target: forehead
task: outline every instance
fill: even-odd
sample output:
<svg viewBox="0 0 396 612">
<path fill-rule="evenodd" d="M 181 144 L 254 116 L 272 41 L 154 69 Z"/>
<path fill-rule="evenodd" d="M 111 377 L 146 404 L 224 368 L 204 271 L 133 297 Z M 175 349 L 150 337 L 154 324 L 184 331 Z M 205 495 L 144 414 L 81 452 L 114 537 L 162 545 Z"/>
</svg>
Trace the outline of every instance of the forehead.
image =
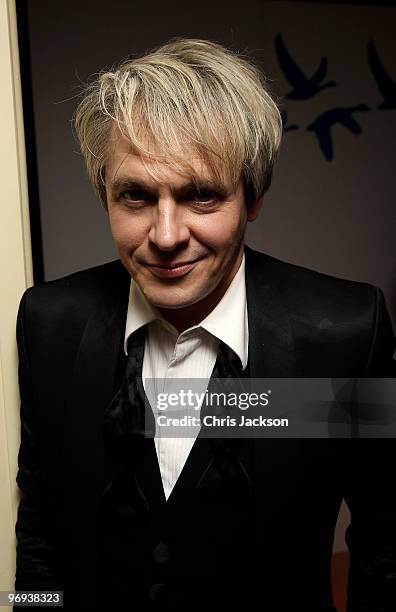
<svg viewBox="0 0 396 612">
<path fill-rule="evenodd" d="M 133 147 L 129 139 L 114 128 L 109 141 L 108 153 L 105 166 L 105 182 L 107 187 L 116 181 L 119 176 L 129 176 L 149 182 L 180 185 L 188 180 L 219 182 L 219 176 L 214 176 L 205 160 L 195 151 L 193 146 L 187 146 L 181 151 L 175 151 L 169 156 L 169 160 L 160 157 L 153 143 L 146 141 L 145 146 L 151 155 L 143 155 Z M 225 172 L 219 172 L 223 185 L 228 186 L 229 182 Z"/>
</svg>

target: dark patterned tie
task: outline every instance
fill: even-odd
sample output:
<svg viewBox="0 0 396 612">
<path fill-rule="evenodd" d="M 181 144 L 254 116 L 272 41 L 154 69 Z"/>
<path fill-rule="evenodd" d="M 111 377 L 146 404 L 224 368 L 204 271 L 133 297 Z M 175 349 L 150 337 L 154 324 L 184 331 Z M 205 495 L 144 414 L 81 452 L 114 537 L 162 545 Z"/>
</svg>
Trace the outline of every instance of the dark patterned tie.
<svg viewBox="0 0 396 612">
<path fill-rule="evenodd" d="M 241 362 L 237 354 L 221 340 L 216 361 L 208 387 L 208 396 L 212 393 L 242 393 L 246 391 L 249 384 L 249 368 L 247 367 L 243 371 Z M 232 411 L 229 406 L 219 405 L 214 405 L 210 406 L 203 403 L 201 410 L 201 420 L 206 416 L 210 414 L 220 417 L 231 416 Z M 221 429 L 212 427 L 203 434 L 212 437 L 221 438 L 223 434 Z"/>
<path fill-rule="evenodd" d="M 127 467 L 130 475 L 151 447 L 155 431 L 155 423 L 153 413 L 145 393 L 142 381 L 142 367 L 144 352 L 146 325 L 132 334 L 128 340 L 128 359 L 123 380 L 118 390 L 104 411 L 103 431 L 105 448 L 117 466 Z M 217 357 L 208 388 L 209 392 L 213 387 L 213 379 L 222 379 L 222 388 L 226 389 L 227 381 L 235 386 L 234 379 L 239 379 L 242 390 L 249 374 L 247 368 L 243 371 L 239 357 L 221 340 Z M 203 406 L 202 415 L 207 414 L 208 407 Z"/>
<path fill-rule="evenodd" d="M 150 438 L 154 437 L 155 429 L 154 417 L 146 398 L 142 382 L 142 367 L 144 352 L 146 326 L 140 328 L 128 338 L 128 359 L 123 380 L 118 390 L 104 411 L 103 431 L 106 448 L 114 460 L 128 466 L 130 468 L 135 466 L 148 450 L 150 443 Z"/>
</svg>

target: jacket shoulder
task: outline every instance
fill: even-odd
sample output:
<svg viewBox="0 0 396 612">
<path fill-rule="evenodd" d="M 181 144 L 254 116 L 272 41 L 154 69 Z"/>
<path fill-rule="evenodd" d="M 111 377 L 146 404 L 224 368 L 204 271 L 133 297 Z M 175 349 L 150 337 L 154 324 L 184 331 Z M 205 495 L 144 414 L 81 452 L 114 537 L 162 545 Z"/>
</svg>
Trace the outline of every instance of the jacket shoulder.
<svg viewBox="0 0 396 612">
<path fill-rule="evenodd" d="M 344 279 L 322 273 L 300 266 L 282 261 L 266 254 L 250 251 L 246 279 L 251 288 L 250 294 L 259 299 L 259 307 L 265 314 L 265 298 L 272 293 L 261 289 L 269 285 L 278 297 L 275 303 L 284 313 L 279 315 L 279 320 L 287 321 L 299 359 L 299 365 L 304 374 L 322 376 L 332 372 L 332 376 L 360 376 L 369 374 L 375 376 L 395 376 L 395 362 L 392 358 L 395 351 L 395 340 L 391 322 L 382 290 L 369 283 Z"/>
<path fill-rule="evenodd" d="M 107 263 L 72 273 L 61 278 L 37 284 L 27 289 L 23 295 L 31 308 L 47 311 L 60 305 L 64 308 L 74 308 L 78 306 L 79 309 L 91 308 L 100 300 L 107 299 L 109 295 L 128 282 L 129 274 L 120 260 L 114 260 Z"/>
<path fill-rule="evenodd" d="M 262 283 L 270 282 L 280 293 L 284 302 L 293 316 L 309 320 L 314 323 L 318 320 L 323 321 L 327 317 L 346 322 L 352 317 L 363 312 L 370 318 L 373 316 L 379 292 L 382 296 L 381 290 L 369 283 L 346 279 L 319 272 L 315 270 L 281 260 L 267 254 L 249 249 L 250 262 L 253 266 L 258 281 Z"/>
</svg>

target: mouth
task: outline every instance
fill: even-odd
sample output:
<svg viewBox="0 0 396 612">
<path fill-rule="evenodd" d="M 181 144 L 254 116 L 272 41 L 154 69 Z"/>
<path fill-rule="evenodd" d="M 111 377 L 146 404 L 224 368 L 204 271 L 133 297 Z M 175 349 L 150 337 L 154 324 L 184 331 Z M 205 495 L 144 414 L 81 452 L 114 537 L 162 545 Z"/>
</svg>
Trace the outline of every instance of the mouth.
<svg viewBox="0 0 396 612">
<path fill-rule="evenodd" d="M 200 259 L 189 262 L 178 262 L 174 264 L 170 265 L 158 264 L 146 264 L 146 266 L 156 277 L 163 278 L 176 278 L 184 276 L 192 270 L 200 260 Z"/>
</svg>

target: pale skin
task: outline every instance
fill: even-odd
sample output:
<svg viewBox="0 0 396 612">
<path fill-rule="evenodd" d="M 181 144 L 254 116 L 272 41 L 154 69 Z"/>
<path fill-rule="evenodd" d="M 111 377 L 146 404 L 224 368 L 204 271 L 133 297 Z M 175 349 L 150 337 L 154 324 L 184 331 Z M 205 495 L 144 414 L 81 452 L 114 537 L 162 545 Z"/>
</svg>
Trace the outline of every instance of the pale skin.
<svg viewBox="0 0 396 612">
<path fill-rule="evenodd" d="M 121 261 L 138 284 L 147 300 L 159 309 L 163 316 L 181 332 L 203 320 L 221 299 L 239 268 L 243 254 L 244 235 L 247 223 L 256 219 L 262 203 L 262 199 L 255 200 L 247 209 L 242 180 L 233 188 L 231 182 L 225 179 L 221 184 L 213 184 L 203 161 L 197 158 L 189 160 L 200 179 L 199 191 L 189 177 L 172 170 L 165 164 L 133 154 L 126 138 L 118 135 L 105 169 L 105 179 L 108 211 L 111 230 Z"/>
</svg>

